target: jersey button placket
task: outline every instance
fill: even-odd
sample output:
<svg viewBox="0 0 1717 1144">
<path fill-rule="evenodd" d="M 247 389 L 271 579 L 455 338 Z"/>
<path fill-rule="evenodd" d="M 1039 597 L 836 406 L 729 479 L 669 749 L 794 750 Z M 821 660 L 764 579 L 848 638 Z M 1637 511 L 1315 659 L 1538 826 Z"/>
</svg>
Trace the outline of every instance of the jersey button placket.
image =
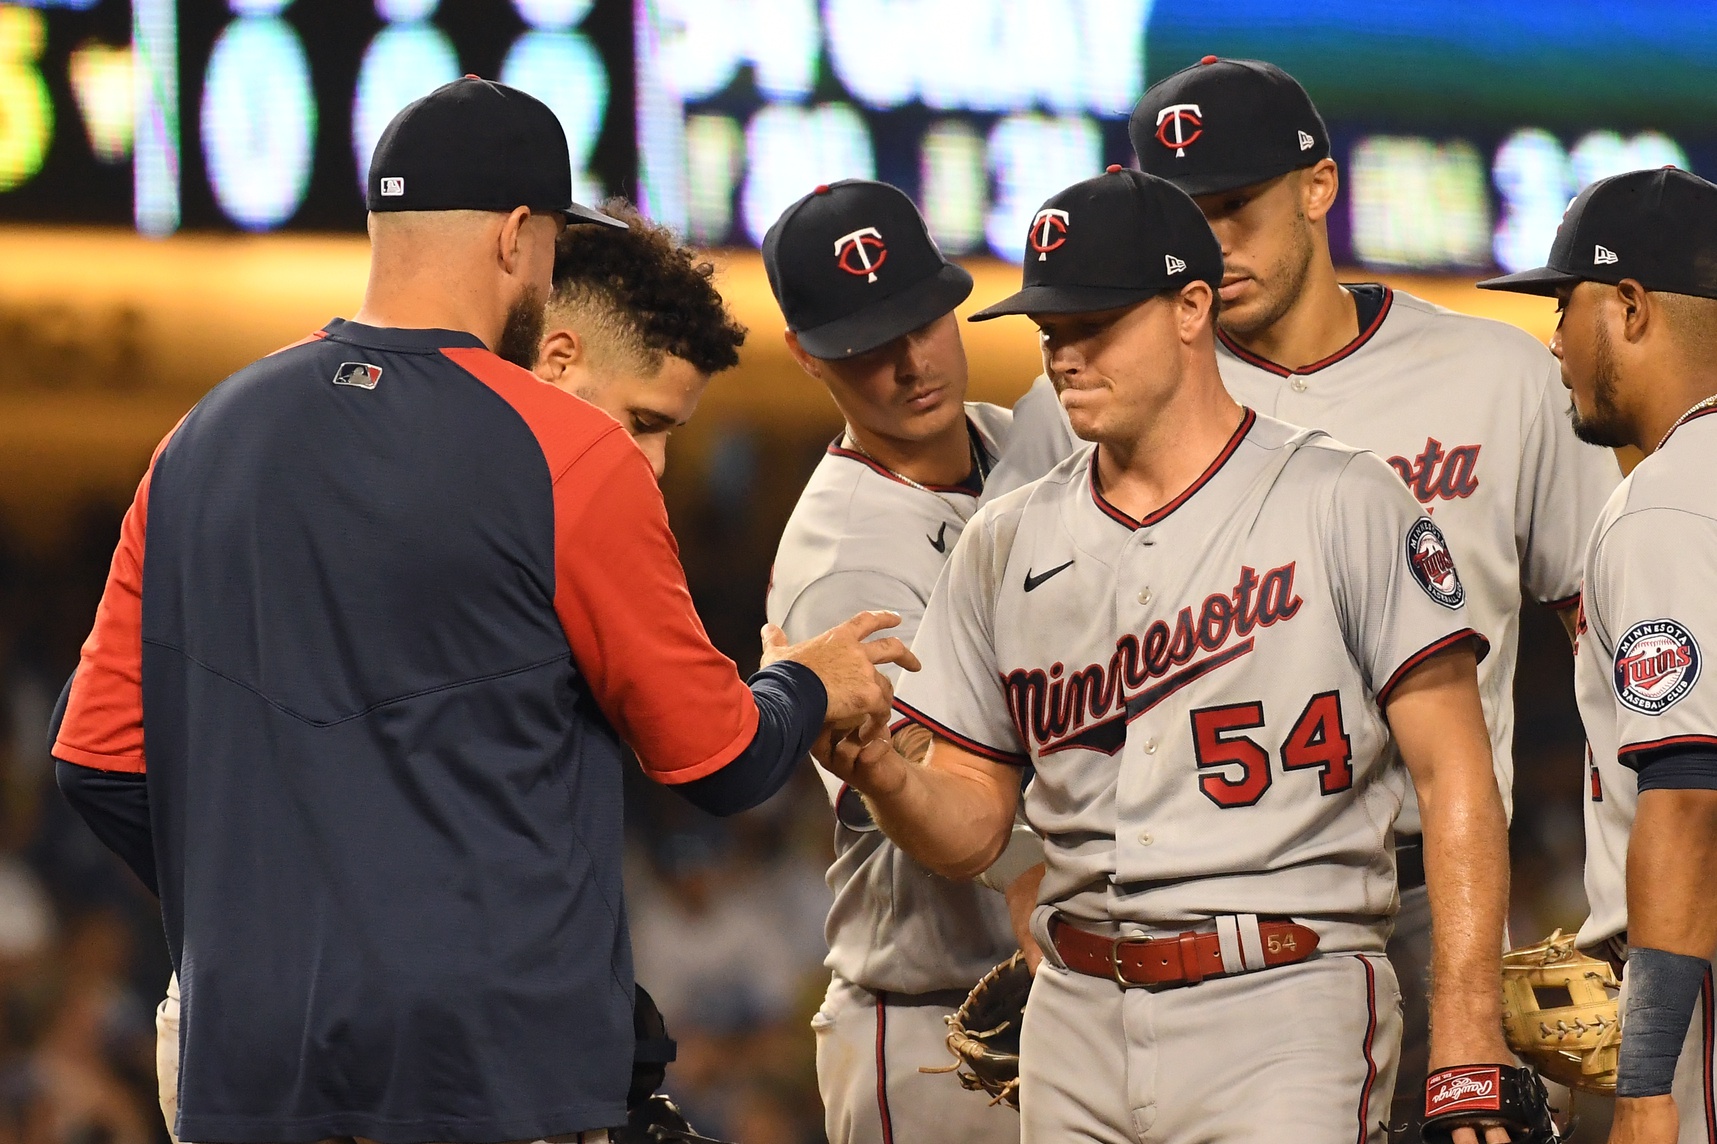
<svg viewBox="0 0 1717 1144">
<path fill-rule="evenodd" d="M 1290 387 L 1297 393 L 1304 393 L 1307 389 L 1309 384 L 1302 376 L 1294 375 L 1290 382 Z"/>
</svg>

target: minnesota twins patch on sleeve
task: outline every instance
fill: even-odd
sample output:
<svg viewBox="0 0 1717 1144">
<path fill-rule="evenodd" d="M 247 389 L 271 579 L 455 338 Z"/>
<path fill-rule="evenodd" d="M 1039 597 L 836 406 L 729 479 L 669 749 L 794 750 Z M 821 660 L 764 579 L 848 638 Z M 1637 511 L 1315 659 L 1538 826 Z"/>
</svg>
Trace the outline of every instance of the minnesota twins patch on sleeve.
<svg viewBox="0 0 1717 1144">
<path fill-rule="evenodd" d="M 1698 680 L 1701 668 L 1701 653 L 1692 632 L 1678 621 L 1667 617 L 1637 623 L 1626 631 L 1617 641 L 1613 672 L 1613 684 L 1618 701 L 1630 710 L 1647 715 L 1661 715 L 1688 694 Z"/>
<path fill-rule="evenodd" d="M 1428 516 L 1418 520 L 1408 529 L 1405 540 L 1406 557 L 1414 579 L 1433 601 L 1452 610 L 1459 609 L 1465 602 L 1465 593 L 1447 542 L 1437 525 Z"/>
</svg>

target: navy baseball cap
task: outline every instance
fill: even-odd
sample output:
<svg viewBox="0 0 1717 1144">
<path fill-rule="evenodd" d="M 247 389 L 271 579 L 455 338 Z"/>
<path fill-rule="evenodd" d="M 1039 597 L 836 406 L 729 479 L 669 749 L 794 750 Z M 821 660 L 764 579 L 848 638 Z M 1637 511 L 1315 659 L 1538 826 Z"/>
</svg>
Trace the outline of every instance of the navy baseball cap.
<svg viewBox="0 0 1717 1144">
<path fill-rule="evenodd" d="M 1141 98 L 1129 119 L 1129 137 L 1145 172 L 1167 179 L 1191 196 L 1215 193 L 1264 182 L 1289 172 L 1312 166 L 1331 155 L 1328 130 L 1304 88 L 1282 69 L 1265 61 L 1208 57 L 1152 85 Z"/>
<path fill-rule="evenodd" d="M 1717 298 L 1717 186 L 1687 171 L 1670 167 L 1624 173 L 1592 183 L 1569 204 L 1557 231 L 1545 266 L 1479 282 L 1480 288 L 1554 297 L 1561 286 L 1588 280 L 1612 284 L 1633 278 L 1648 290 Z"/>
<path fill-rule="evenodd" d="M 1195 202 L 1166 180 L 1113 164 L 1105 174 L 1073 185 L 1047 200 L 1032 220 L 1026 240 L 1022 290 L 972 315 L 970 321 L 981 321 L 1005 315 L 1094 312 L 1133 304 L 1199 279 L 1218 289 L 1224 272 L 1220 245 Z"/>
<path fill-rule="evenodd" d="M 371 212 L 474 210 L 509 212 L 520 206 L 563 213 L 568 222 L 593 222 L 624 228 L 624 223 L 573 201 L 570 159 L 564 131 L 556 115 L 542 102 L 516 88 L 470 76 L 443 85 L 405 107 L 389 123 L 377 143 L 368 171 L 367 206 Z"/>
<path fill-rule="evenodd" d="M 838 360 L 865 353 L 926 325 L 952 311 L 969 296 L 974 283 L 968 272 L 944 258 L 911 198 L 891 184 L 866 180 L 844 180 L 818 187 L 789 207 L 764 235 L 762 254 L 770 286 L 789 326 L 808 353 L 823 360 Z"/>
</svg>

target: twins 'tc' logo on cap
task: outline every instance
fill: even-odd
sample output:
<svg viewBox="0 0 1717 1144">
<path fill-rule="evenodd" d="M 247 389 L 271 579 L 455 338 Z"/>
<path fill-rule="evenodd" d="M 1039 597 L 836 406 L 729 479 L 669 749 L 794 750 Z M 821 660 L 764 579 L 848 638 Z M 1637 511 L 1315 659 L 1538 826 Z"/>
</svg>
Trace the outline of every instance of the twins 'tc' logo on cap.
<svg viewBox="0 0 1717 1144">
<path fill-rule="evenodd" d="M 1619 701 L 1631 710 L 1648 715 L 1660 715 L 1687 694 L 1698 679 L 1701 663 L 1699 648 L 1691 632 L 1674 619 L 1662 618 L 1638 623 L 1628 630 L 1617 643 L 1613 671 L 1614 688 Z"/>
<path fill-rule="evenodd" d="M 879 231 L 874 227 L 865 227 L 835 239 L 834 251 L 839 269 L 856 276 L 866 276 L 868 281 L 873 283 L 878 280 L 876 271 L 887 259 L 887 249 Z"/>
<path fill-rule="evenodd" d="M 1069 214 L 1065 210 L 1046 208 L 1036 212 L 1027 237 L 1031 249 L 1038 252 L 1038 261 L 1046 261 L 1047 253 L 1061 247 L 1067 240 Z"/>
<path fill-rule="evenodd" d="M 1464 588 L 1459 579 L 1451 552 L 1442 533 L 1429 517 L 1422 517 L 1408 531 L 1405 544 L 1407 561 L 1413 576 L 1433 601 L 1452 610 L 1460 608 L 1464 602 Z"/>
<path fill-rule="evenodd" d="M 1178 104 L 1165 107 L 1158 112 L 1155 137 L 1165 147 L 1175 149 L 1176 157 L 1185 157 L 1184 148 L 1202 136 L 1202 113 L 1198 104 Z"/>
</svg>

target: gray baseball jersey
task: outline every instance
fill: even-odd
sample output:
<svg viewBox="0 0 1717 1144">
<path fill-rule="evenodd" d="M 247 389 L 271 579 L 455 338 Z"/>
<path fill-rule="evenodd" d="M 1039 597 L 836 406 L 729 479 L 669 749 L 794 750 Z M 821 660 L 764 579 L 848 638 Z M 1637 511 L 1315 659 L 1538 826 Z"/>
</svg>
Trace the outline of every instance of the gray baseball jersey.
<svg viewBox="0 0 1717 1144">
<path fill-rule="evenodd" d="M 1663 750 L 1717 747 L 1717 682 L 1703 656 L 1717 645 L 1717 605 L 1711 600 L 1711 577 L 1717 556 L 1717 408 L 1695 414 L 1671 432 L 1667 442 L 1631 472 L 1604 507 L 1588 545 L 1576 651 L 1576 693 L 1588 743 L 1585 885 L 1591 913 L 1578 934 L 1579 945 L 1589 948 L 1624 934 L 1628 926 L 1626 873 L 1628 844 L 1638 799 L 1637 769 Z M 1707 1144 L 1717 1132 L 1717 1034 L 1712 979 L 1709 974 L 1679 1058 L 1672 1088 L 1680 1118 L 1679 1144 Z"/>
<path fill-rule="evenodd" d="M 1013 406 L 1013 421 L 1008 442 L 985 484 L 980 503 L 986 503 L 1042 477 L 1069 455 L 1085 444 L 1075 436 L 1054 386 L 1046 375 L 1040 375 Z"/>
<path fill-rule="evenodd" d="M 887 633 L 911 642 L 934 584 L 976 508 L 977 498 L 969 488 L 915 488 L 864 455 L 836 444 L 819 463 L 793 511 L 780 542 L 767 601 L 767 618 L 783 628 L 791 642 L 805 640 L 867 608 L 899 612 L 902 624 Z M 1016 948 L 1003 896 L 983 886 L 939 878 L 906 856 L 871 824 L 860 800 L 834 777 L 817 768 L 836 807 L 835 860 L 827 876 L 835 901 L 827 922 L 828 966 L 841 978 L 875 992 L 915 994 L 968 987 Z M 998 455 L 1008 436 L 1012 414 L 991 404 L 967 404 L 968 418 L 991 458 Z M 900 668 L 889 665 L 881 670 L 897 681 Z"/>
<path fill-rule="evenodd" d="M 1352 286 L 1366 321 L 1357 340 L 1323 361 L 1292 372 L 1220 338 L 1219 362 L 1224 382 L 1237 400 L 1285 421 L 1325 430 L 1340 440 L 1384 456 L 1447 536 L 1466 588 L 1469 622 L 1491 642 L 1492 653 L 1480 669 L 1480 688 L 1505 810 L 1512 811 L 1513 687 L 1523 589 L 1553 607 L 1572 607 L 1579 593 L 1583 545 L 1606 498 L 1621 477 L 1612 452 L 1578 442 L 1569 426 L 1569 399 L 1554 359 L 1539 341 L 1514 326 L 1453 312 L 1385 286 Z M 1417 805 L 1409 796 L 1400 829 L 1418 832 Z"/>
<path fill-rule="evenodd" d="M 1576 692 L 1589 749 L 1586 818 L 1586 888 L 1591 914 L 1579 934 L 1579 945 L 1592 946 L 1626 930 L 1626 858 L 1637 797 L 1636 767 L 1664 748 L 1717 745 L 1717 679 L 1703 658 L 1707 650 L 1717 650 L 1717 605 L 1710 590 L 1717 556 L 1717 408 L 1697 413 L 1673 432 L 1663 447 L 1640 463 L 1615 492 L 1599 517 L 1588 547 L 1576 658 Z"/>
<path fill-rule="evenodd" d="M 1380 458 L 1248 410 L 1226 448 L 1191 488 L 1143 520 L 1134 520 L 1102 498 L 1091 448 L 1075 453 L 1040 481 L 983 507 L 966 529 L 928 606 L 914 647 L 925 668 L 900 682 L 896 707 L 938 734 L 988 758 L 1037 767 L 1026 797 L 1026 817 L 1044 839 L 1048 870 L 1039 900 L 1093 923 L 1186 924 L 1234 914 L 1288 915 L 1317 929 L 1328 951 L 1380 951 L 1397 896 L 1390 833 L 1404 783 L 1384 780 L 1399 767 L 1380 708 L 1405 672 L 1443 648 L 1477 636 L 1464 619 L 1465 591 L 1439 530 Z"/>
</svg>

